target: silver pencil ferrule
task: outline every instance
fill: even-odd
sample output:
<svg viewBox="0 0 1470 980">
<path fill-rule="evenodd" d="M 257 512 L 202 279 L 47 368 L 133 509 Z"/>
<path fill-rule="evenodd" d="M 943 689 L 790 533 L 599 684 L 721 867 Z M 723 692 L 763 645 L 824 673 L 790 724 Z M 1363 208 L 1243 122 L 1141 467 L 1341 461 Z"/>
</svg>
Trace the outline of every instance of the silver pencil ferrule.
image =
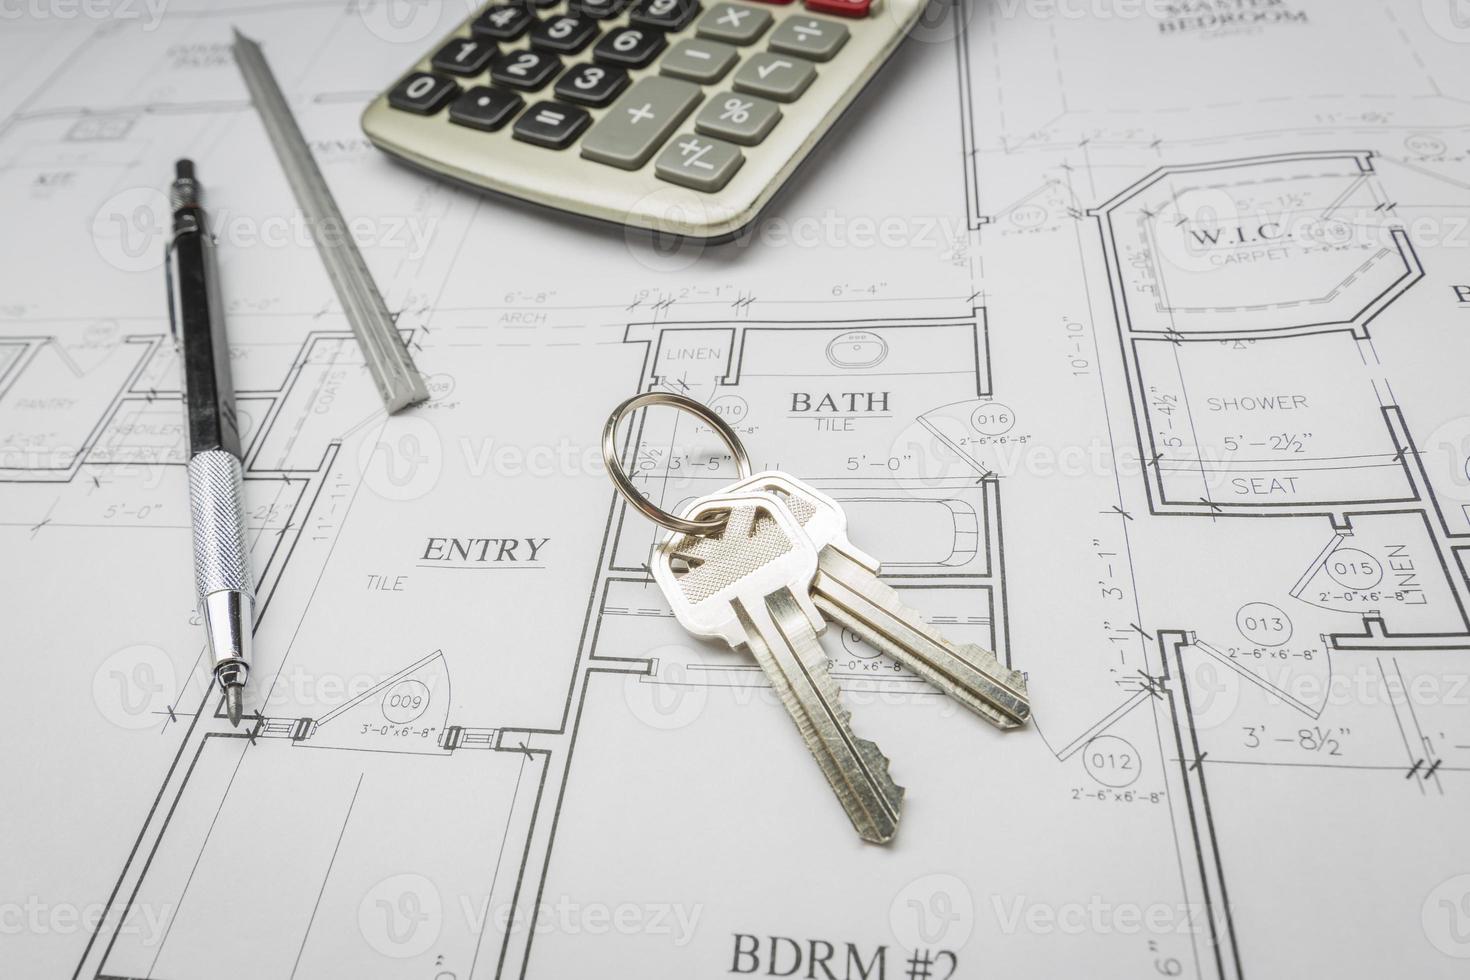
<svg viewBox="0 0 1470 980">
<path fill-rule="evenodd" d="M 203 616 L 216 667 L 232 661 L 249 662 L 254 612 L 254 591 L 247 561 L 245 527 L 241 497 L 242 471 L 240 460 L 228 451 L 214 450 L 193 455 L 188 465 L 196 586 L 200 610 Z"/>
</svg>

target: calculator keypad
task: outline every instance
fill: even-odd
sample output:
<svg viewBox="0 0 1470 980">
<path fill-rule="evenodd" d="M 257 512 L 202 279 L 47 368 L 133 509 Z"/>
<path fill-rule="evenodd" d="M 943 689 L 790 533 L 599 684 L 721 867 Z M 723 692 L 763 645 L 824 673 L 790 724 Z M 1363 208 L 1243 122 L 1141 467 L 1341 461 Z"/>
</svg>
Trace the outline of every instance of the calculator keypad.
<svg viewBox="0 0 1470 980">
<path fill-rule="evenodd" d="M 559 53 L 574 54 L 585 48 L 599 32 L 599 25 L 595 20 L 574 15 L 561 15 L 538 22 L 530 31 L 529 42 L 533 48 Z"/>
<path fill-rule="evenodd" d="M 599 40 L 593 51 L 594 59 L 599 62 L 637 68 L 646 66 L 663 50 L 667 43 L 665 34 L 658 30 L 640 27 L 623 27 L 610 32 Z"/>
<path fill-rule="evenodd" d="M 701 93 L 697 86 L 687 82 L 655 76 L 641 79 L 630 88 L 593 127 L 582 142 L 581 154 L 585 158 L 627 170 L 637 169 L 645 164 L 701 99 Z"/>
<path fill-rule="evenodd" d="M 670 32 L 682 30 L 699 14 L 701 7 L 698 0 L 641 0 L 629 15 L 630 23 L 659 29 Z"/>
<path fill-rule="evenodd" d="M 486 86 L 477 86 L 468 90 L 450 105 L 449 117 L 452 122 L 484 131 L 500 130 L 524 105 L 524 100 L 514 93 Z"/>
<path fill-rule="evenodd" d="M 655 165 L 657 175 L 666 180 L 701 191 L 714 192 L 724 187 L 744 162 L 744 158 L 739 149 L 733 145 L 688 133 L 673 140 L 661 153 Z"/>
<path fill-rule="evenodd" d="M 571 0 L 571 7 L 574 11 L 599 20 L 614 18 L 629 6 L 629 0 Z"/>
<path fill-rule="evenodd" d="M 482 39 L 464 38 L 455 38 L 443 45 L 431 58 L 431 65 L 436 71 L 459 76 L 470 77 L 481 74 L 498 51 L 493 43 Z"/>
<path fill-rule="evenodd" d="M 849 33 L 845 26 L 829 20 L 805 17 L 793 17 L 787 19 L 772 32 L 769 38 L 770 49 L 775 52 L 795 55 L 820 62 L 829 61 L 847 41 Z"/>
<path fill-rule="evenodd" d="M 391 105 L 399 109 L 423 115 L 430 115 L 436 113 L 459 93 L 459 87 L 451 80 L 425 72 L 414 72 L 400 81 L 389 93 L 388 98 Z"/>
<path fill-rule="evenodd" d="M 493 60 L 490 67 L 491 80 L 505 86 L 528 91 L 534 91 L 544 87 L 561 68 L 561 61 L 552 55 L 533 50 L 517 50 L 503 53 Z"/>
<path fill-rule="evenodd" d="M 570 145 L 590 124 L 590 114 L 584 109 L 552 101 L 543 101 L 535 104 L 516 120 L 513 131 L 515 138 L 552 149 L 562 149 Z"/>
<path fill-rule="evenodd" d="M 620 67 L 591 64 L 580 64 L 572 67 L 557 81 L 554 91 L 559 98 L 579 104 L 596 107 L 605 106 L 628 85 L 629 77 L 627 72 Z"/>
<path fill-rule="evenodd" d="M 765 139 L 781 117 L 779 105 L 757 97 L 727 91 L 714 95 L 705 103 L 695 120 L 695 129 L 703 134 L 747 146 L 753 146 Z"/>
<path fill-rule="evenodd" d="M 660 61 L 660 73 L 702 84 L 714 84 L 724 77 L 739 59 L 739 54 L 736 48 L 717 42 L 694 39 L 680 41 Z"/>
<path fill-rule="evenodd" d="M 801 8 L 772 14 L 791 0 L 493 0 L 468 23 L 466 32 L 449 38 L 427 58 L 432 71 L 416 71 L 401 79 L 386 95 L 392 108 L 430 117 L 448 107 L 447 122 L 485 135 L 466 134 L 465 139 L 506 139 L 490 135 L 506 129 L 516 140 L 557 151 L 578 144 L 578 154 L 592 166 L 634 171 L 649 166 L 658 179 L 710 194 L 723 189 L 746 162 L 745 152 L 762 145 L 783 119 L 782 105 L 797 102 L 827 66 L 841 65 L 852 31 L 845 23 L 868 15 L 870 0 L 803 0 Z M 548 98 L 530 105 L 520 93 L 540 92 L 555 81 Z"/>
<path fill-rule="evenodd" d="M 471 25 L 471 30 L 474 35 L 481 36 L 494 40 L 511 41 L 519 38 L 536 19 L 529 9 L 518 4 L 508 3 L 493 3 L 484 9 Z"/>
<path fill-rule="evenodd" d="M 737 71 L 733 79 L 733 86 L 737 91 L 765 97 L 783 103 L 793 102 L 801 95 L 816 77 L 815 66 L 801 58 L 760 51 L 747 58 Z"/>
<path fill-rule="evenodd" d="M 769 12 L 743 4 L 721 3 L 711 8 L 700 20 L 696 26 L 696 32 L 699 36 L 738 45 L 748 45 L 757 40 L 771 25 L 773 18 Z"/>
</svg>

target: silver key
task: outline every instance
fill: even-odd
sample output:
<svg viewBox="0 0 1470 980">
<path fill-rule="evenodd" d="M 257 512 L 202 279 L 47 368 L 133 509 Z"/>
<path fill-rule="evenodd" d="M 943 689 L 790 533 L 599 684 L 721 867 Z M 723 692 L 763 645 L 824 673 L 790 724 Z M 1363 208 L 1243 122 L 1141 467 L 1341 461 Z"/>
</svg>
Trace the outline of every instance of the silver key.
<svg viewBox="0 0 1470 980">
<path fill-rule="evenodd" d="M 848 539 L 846 518 L 839 504 L 828 496 L 786 474 L 773 471 L 755 475 L 726 491 L 731 493 L 757 489 L 780 497 L 819 553 L 819 569 L 813 581 L 813 599 L 818 609 L 828 618 L 841 624 L 1002 730 L 1018 727 L 1031 716 L 1025 676 L 1001 664 L 995 654 L 977 645 L 953 643 L 902 602 L 897 593 L 878 578 L 879 562 L 854 547 Z"/>
<path fill-rule="evenodd" d="M 662 541 L 653 559 L 653 572 L 679 622 L 695 636 L 723 638 L 731 647 L 747 647 L 779 696 L 862 839 L 883 844 L 895 836 L 904 792 L 890 777 L 888 760 L 873 742 L 854 736 L 817 636 L 825 624 L 809 593 L 817 571 L 818 553 L 777 496 L 755 492 L 736 495 L 717 495 L 696 500 L 684 516 L 694 520 L 726 510 L 729 522 L 718 536 L 671 534 Z"/>
</svg>

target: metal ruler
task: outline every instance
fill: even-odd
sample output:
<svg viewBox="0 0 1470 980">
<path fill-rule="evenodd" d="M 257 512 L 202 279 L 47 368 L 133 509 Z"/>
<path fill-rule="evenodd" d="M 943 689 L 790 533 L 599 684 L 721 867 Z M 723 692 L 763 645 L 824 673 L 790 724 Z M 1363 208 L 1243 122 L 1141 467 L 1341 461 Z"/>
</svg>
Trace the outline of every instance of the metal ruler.
<svg viewBox="0 0 1470 980">
<path fill-rule="evenodd" d="M 233 54 L 289 183 L 389 415 L 429 398 L 425 382 L 415 366 L 340 211 L 306 143 L 300 129 L 258 43 L 234 31 Z"/>
</svg>

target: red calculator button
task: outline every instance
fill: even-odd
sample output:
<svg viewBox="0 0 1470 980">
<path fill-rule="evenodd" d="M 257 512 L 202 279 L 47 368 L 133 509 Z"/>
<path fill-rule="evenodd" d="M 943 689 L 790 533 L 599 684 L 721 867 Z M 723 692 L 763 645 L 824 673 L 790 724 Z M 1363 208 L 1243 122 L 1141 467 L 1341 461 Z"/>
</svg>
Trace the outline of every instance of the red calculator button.
<svg viewBox="0 0 1470 980">
<path fill-rule="evenodd" d="M 872 0 L 804 0 L 806 9 L 812 12 L 854 18 L 862 18 L 868 16 Z"/>
</svg>

